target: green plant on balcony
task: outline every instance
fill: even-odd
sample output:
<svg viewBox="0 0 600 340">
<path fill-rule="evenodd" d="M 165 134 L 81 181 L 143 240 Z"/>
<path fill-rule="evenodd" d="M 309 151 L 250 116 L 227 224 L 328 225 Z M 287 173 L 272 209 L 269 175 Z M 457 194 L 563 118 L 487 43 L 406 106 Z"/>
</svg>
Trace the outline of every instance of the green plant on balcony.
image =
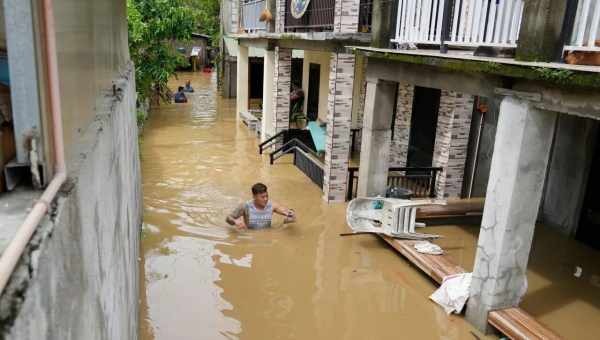
<svg viewBox="0 0 600 340">
<path fill-rule="evenodd" d="M 296 111 L 292 113 L 292 116 L 291 119 L 293 123 L 294 121 L 297 127 L 298 128 L 303 129 L 307 124 L 307 116 L 301 111 L 301 107 L 300 106 L 300 111 Z"/>
</svg>

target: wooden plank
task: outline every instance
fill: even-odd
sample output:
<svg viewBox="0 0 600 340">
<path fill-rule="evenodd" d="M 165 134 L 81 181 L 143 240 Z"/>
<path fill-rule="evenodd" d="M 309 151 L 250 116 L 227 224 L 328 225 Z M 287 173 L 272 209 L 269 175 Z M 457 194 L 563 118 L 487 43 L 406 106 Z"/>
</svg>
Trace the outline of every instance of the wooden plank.
<svg viewBox="0 0 600 340">
<path fill-rule="evenodd" d="M 549 329 L 523 310 L 519 308 L 509 308 L 490 312 L 488 318 L 488 322 L 493 326 L 511 339 L 516 340 L 540 339 L 549 340 L 558 340 L 563 338 L 561 337 Z"/>
<path fill-rule="evenodd" d="M 562 338 L 542 324 L 526 312 L 519 308 L 509 308 L 490 312 L 488 316 L 488 322 L 493 326 L 511 339 L 516 340 L 542 339 L 547 340 L 560 340 Z M 426 274 L 439 284 L 441 284 L 444 277 L 451 275 L 459 274 L 467 272 L 463 268 L 456 264 L 446 255 L 431 255 L 420 253 L 414 248 L 414 244 L 420 241 L 406 240 L 398 240 L 384 235 L 380 235 L 383 239 L 402 255 Z"/>
<path fill-rule="evenodd" d="M 440 284 L 445 276 L 457 274 L 466 272 L 465 270 L 451 261 L 446 255 L 430 255 L 417 252 L 413 245 L 420 241 L 404 240 L 397 240 L 386 236 L 382 236 L 383 239 L 401 254 L 405 257 L 434 280 Z"/>
</svg>

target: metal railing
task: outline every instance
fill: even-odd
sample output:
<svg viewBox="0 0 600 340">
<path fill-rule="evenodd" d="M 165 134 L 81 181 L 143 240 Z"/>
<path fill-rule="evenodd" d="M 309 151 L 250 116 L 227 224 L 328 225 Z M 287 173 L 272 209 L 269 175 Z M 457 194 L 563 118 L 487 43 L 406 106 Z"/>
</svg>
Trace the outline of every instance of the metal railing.
<svg viewBox="0 0 600 340">
<path fill-rule="evenodd" d="M 444 169 L 440 167 L 391 167 L 388 171 L 388 178 L 387 183 L 388 187 L 393 186 L 397 186 L 413 191 L 413 197 L 420 198 L 432 198 L 436 197 L 436 182 L 438 173 Z M 357 193 L 358 175 L 359 167 L 348 167 L 348 178 L 347 199 L 348 201 L 356 197 Z"/>
<path fill-rule="evenodd" d="M 294 165 L 301 171 L 310 178 L 312 182 L 322 189 L 323 185 L 324 177 L 324 167 L 318 160 L 311 156 L 312 153 L 305 152 L 302 148 L 298 147 L 294 147 Z"/>
<path fill-rule="evenodd" d="M 285 32 L 292 32 L 315 31 L 333 31 L 335 4 L 335 0 L 311 0 L 305 13 L 298 19 L 293 17 L 291 13 L 291 0 L 286 0 L 285 21 Z"/>
<path fill-rule="evenodd" d="M 576 11 L 574 23 L 570 39 L 565 47 L 565 50 L 594 51 L 600 51 L 600 40 L 597 39 L 600 37 L 600 1 L 594 0 L 578 0 L 576 7 Z"/>
<path fill-rule="evenodd" d="M 399 0 L 397 15 L 396 34 L 392 42 L 399 43 L 428 44 L 438 45 L 444 43 L 449 45 L 468 46 L 516 47 L 523 11 L 523 0 Z M 444 23 L 448 23 L 447 32 L 448 36 L 443 39 Z"/>
<path fill-rule="evenodd" d="M 259 19 L 262 12 L 265 8 L 266 4 L 266 0 L 241 0 L 240 3 L 241 25 L 242 28 L 245 32 L 250 33 L 260 31 L 266 31 L 267 26 L 266 22 L 261 22 Z"/>
<path fill-rule="evenodd" d="M 270 153 L 270 164 L 274 164 L 274 161 L 286 154 L 293 153 L 294 155 L 294 165 L 306 175 L 318 186 L 322 188 L 323 184 L 324 170 L 324 166 L 320 161 L 319 155 L 310 147 L 305 144 L 299 139 L 293 138 L 282 146 Z"/>
</svg>

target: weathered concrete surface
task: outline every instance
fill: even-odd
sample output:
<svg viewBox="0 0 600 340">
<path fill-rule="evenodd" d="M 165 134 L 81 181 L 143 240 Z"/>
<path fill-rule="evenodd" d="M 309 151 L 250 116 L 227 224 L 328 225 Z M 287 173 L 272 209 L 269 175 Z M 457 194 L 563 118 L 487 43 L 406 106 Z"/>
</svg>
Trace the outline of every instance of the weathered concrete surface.
<svg viewBox="0 0 600 340">
<path fill-rule="evenodd" d="M 560 115 L 557 124 L 556 133 L 554 139 L 552 154 L 546 180 L 545 189 L 540 218 L 544 224 L 553 228 L 568 236 L 573 235 L 577 229 L 587 185 L 590 168 L 595 145 L 598 121 L 566 115 Z"/>
<path fill-rule="evenodd" d="M 561 0 L 530 0 L 524 2 L 524 6 L 516 53 L 516 59 L 526 61 L 557 61 L 562 52 L 562 46 L 560 39 L 566 7 L 567 1 Z"/>
<path fill-rule="evenodd" d="M 38 228 L 0 300 L 0 338 L 13 339 L 137 339 L 138 294 L 138 271 L 137 267 L 139 227 L 141 222 L 141 194 L 137 131 L 135 115 L 135 88 L 132 66 L 117 83 L 117 97 L 106 91 L 97 101 L 95 118 L 82 134 L 78 149 L 69 169 L 69 182 L 64 187 L 50 216 Z"/>
<path fill-rule="evenodd" d="M 486 330 L 488 311 L 516 306 L 525 292 L 527 265 L 548 162 L 556 118 L 556 113 L 538 110 L 529 103 L 518 99 L 507 97 L 502 101 L 493 158 L 480 234 L 478 242 L 466 317 L 480 330 Z"/>
<path fill-rule="evenodd" d="M 361 148 L 358 186 L 357 187 L 357 196 L 362 197 L 370 197 L 379 195 L 384 196 L 387 185 L 388 171 L 390 154 L 391 132 L 391 126 L 395 102 L 399 84 L 391 82 L 379 81 L 377 82 L 368 82 L 366 95 L 365 112 L 363 123 L 363 134 Z"/>
</svg>

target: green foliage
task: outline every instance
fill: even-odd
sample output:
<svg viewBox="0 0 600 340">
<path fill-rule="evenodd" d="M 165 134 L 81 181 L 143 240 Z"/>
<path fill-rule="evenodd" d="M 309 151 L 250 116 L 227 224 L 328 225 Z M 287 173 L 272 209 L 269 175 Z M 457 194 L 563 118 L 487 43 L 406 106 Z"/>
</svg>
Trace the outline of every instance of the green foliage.
<svg viewBox="0 0 600 340">
<path fill-rule="evenodd" d="M 185 66 L 188 62 L 174 47 L 174 41 L 186 41 L 190 39 L 192 33 L 196 32 L 218 36 L 219 0 L 127 0 L 129 40 L 130 54 L 136 66 L 136 84 L 140 99 L 150 98 L 157 102 L 159 99 L 168 100 L 170 96 L 170 92 L 167 86 L 168 81 L 175 73 L 178 67 Z"/>
<path fill-rule="evenodd" d="M 218 46 L 220 30 L 220 4 L 219 0 L 183 0 L 186 5 L 194 10 L 196 14 L 200 29 L 199 33 L 205 34 L 211 36 L 211 42 L 213 46 Z"/>
</svg>

